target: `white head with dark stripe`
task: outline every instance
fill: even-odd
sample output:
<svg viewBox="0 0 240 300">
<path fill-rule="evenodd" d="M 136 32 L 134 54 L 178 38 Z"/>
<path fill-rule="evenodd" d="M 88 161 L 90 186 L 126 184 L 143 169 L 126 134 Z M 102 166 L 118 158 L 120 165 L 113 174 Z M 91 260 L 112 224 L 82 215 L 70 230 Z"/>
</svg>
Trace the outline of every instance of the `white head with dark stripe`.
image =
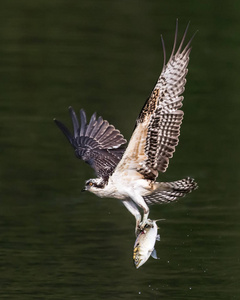
<svg viewBox="0 0 240 300">
<path fill-rule="evenodd" d="M 93 178 L 95 179 L 90 179 L 85 182 L 85 186 L 83 190 L 86 191 L 92 192 L 93 193 L 99 195 L 99 191 L 100 193 L 101 191 L 105 186 L 107 182 L 102 178 Z"/>
</svg>

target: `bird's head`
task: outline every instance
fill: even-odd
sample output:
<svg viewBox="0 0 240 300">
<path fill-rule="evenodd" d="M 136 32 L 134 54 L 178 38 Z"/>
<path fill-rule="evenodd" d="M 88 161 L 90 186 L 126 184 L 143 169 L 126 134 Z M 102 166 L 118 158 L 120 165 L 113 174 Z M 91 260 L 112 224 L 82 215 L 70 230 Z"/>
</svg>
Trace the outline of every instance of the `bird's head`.
<svg viewBox="0 0 240 300">
<path fill-rule="evenodd" d="M 94 193 L 98 194 L 96 193 L 100 192 L 98 191 L 104 188 L 106 184 L 106 182 L 101 178 L 97 178 L 93 179 L 90 179 L 85 182 L 85 186 L 83 190 L 84 191 L 88 191 Z"/>
</svg>

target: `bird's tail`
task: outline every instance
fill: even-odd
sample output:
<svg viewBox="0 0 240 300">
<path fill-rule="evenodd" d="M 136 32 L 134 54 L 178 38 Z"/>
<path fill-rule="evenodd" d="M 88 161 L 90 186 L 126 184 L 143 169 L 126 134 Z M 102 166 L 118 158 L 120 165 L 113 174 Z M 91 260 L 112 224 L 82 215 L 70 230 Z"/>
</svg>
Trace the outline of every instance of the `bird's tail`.
<svg viewBox="0 0 240 300">
<path fill-rule="evenodd" d="M 183 197 L 187 194 L 194 190 L 198 188 L 197 184 L 193 178 L 187 177 L 187 178 L 176 181 L 170 182 L 158 182 L 154 184 L 156 188 L 152 194 L 145 196 L 144 197 L 145 202 L 149 205 L 154 204 L 161 204 L 171 202 L 176 200 L 181 197 Z"/>
</svg>

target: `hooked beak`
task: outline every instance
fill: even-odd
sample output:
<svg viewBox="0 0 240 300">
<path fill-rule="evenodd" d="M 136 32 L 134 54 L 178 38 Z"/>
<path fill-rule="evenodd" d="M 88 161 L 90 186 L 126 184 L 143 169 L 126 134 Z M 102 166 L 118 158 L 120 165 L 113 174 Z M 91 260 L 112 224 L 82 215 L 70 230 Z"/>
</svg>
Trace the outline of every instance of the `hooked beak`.
<svg viewBox="0 0 240 300">
<path fill-rule="evenodd" d="M 81 191 L 81 192 L 85 192 L 87 190 L 85 186 Z"/>
</svg>

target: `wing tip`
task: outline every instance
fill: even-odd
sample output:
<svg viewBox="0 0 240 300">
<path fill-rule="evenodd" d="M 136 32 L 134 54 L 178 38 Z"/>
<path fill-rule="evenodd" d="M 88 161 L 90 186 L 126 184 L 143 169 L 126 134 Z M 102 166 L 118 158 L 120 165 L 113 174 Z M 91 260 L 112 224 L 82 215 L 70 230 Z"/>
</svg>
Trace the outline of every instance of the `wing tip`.
<svg viewBox="0 0 240 300">
<path fill-rule="evenodd" d="M 182 53 L 184 56 L 187 53 L 188 56 L 190 54 L 189 47 L 193 39 L 198 31 L 198 30 L 195 32 L 188 42 L 184 49 L 182 50 L 183 45 L 189 28 L 191 21 L 188 21 L 187 25 L 182 38 L 179 46 L 176 52 L 175 54 L 175 52 L 177 43 L 178 31 L 178 26 L 179 22 L 177 17 L 176 21 L 176 25 L 174 38 L 174 42 L 172 52 L 170 56 L 169 62 L 174 56 L 180 55 L 178 54 Z"/>
<path fill-rule="evenodd" d="M 166 50 L 164 40 L 162 34 L 161 35 L 161 39 L 163 51 L 163 66 L 162 70 L 164 70 L 166 63 Z"/>
</svg>

